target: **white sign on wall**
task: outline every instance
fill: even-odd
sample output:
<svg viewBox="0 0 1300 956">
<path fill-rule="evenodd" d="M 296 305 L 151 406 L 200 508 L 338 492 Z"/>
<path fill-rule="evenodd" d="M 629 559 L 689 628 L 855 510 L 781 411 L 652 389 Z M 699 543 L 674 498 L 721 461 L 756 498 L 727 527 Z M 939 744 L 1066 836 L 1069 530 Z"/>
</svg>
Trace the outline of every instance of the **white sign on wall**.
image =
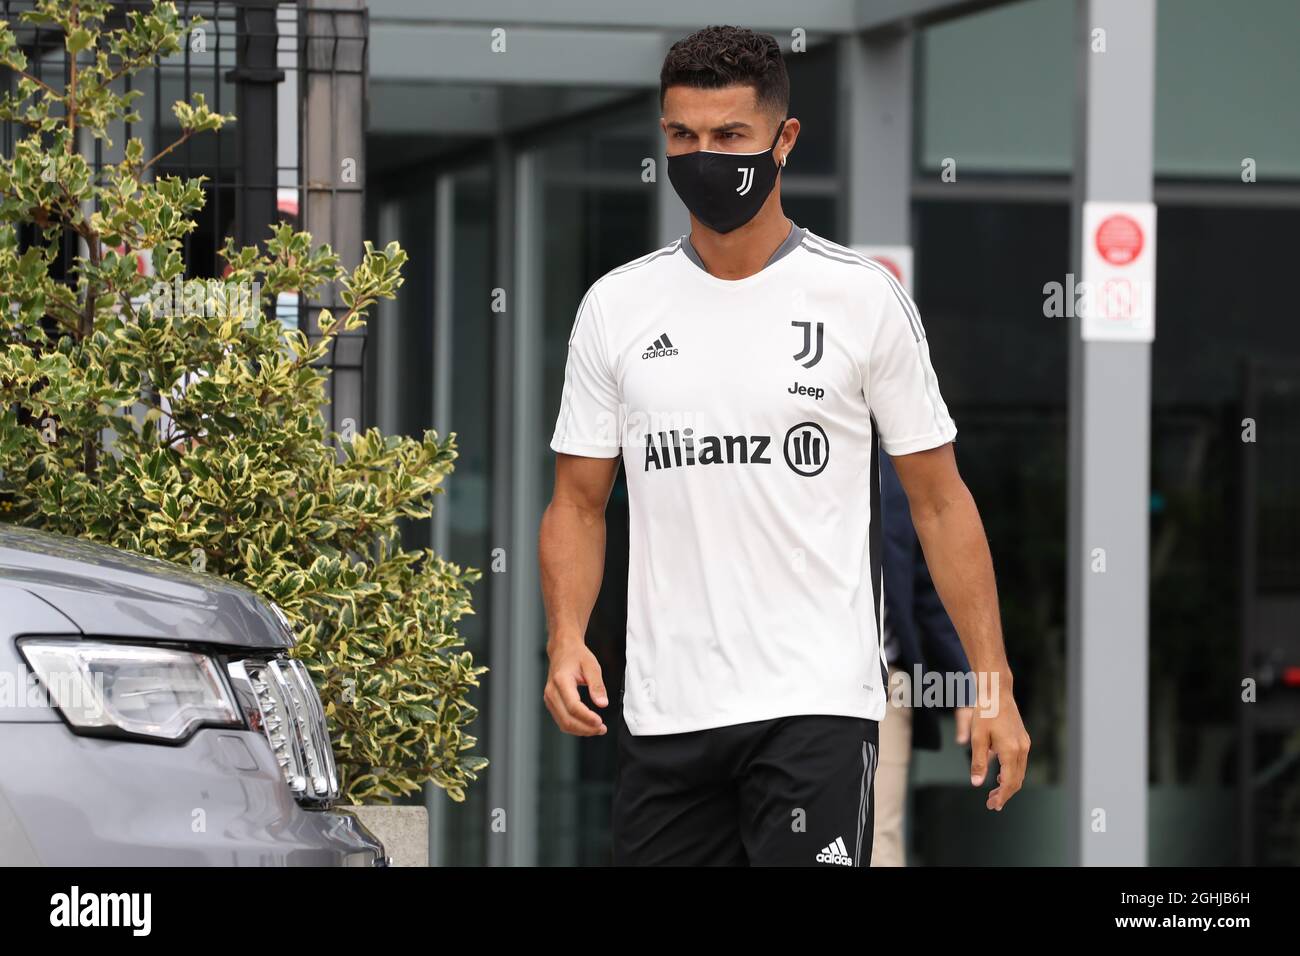
<svg viewBox="0 0 1300 956">
<path fill-rule="evenodd" d="M 1147 202 L 1084 202 L 1082 221 L 1082 270 L 1079 306 L 1081 338 L 1090 341 L 1119 341 L 1152 342 L 1155 334 L 1155 275 L 1156 213 L 1154 204 Z"/>
<path fill-rule="evenodd" d="M 877 261 L 891 272 L 899 281 L 909 295 L 913 295 L 913 250 L 911 245 L 853 245 L 853 250 Z"/>
</svg>

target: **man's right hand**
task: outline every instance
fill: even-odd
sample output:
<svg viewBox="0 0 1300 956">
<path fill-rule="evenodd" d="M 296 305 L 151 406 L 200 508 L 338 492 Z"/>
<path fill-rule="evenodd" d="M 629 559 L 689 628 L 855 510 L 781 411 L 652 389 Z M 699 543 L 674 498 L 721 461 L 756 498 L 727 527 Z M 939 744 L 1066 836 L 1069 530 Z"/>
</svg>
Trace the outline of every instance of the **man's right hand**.
<svg viewBox="0 0 1300 956">
<path fill-rule="evenodd" d="M 587 686 L 592 701 L 599 707 L 604 708 L 609 704 L 600 666 L 594 654 L 578 639 L 548 650 L 551 665 L 543 697 L 548 710 L 561 730 L 577 736 L 600 736 L 608 731 L 600 715 L 583 703 L 578 691 L 580 685 Z"/>
</svg>

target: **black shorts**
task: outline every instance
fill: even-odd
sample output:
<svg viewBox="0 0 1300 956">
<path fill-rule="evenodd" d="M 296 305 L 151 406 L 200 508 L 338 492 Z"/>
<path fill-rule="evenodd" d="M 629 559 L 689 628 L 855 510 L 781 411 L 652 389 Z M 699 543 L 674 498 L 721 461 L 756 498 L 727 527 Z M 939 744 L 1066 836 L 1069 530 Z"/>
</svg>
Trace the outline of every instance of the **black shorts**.
<svg viewBox="0 0 1300 956">
<path fill-rule="evenodd" d="M 869 866 L 871 856 L 874 806 L 873 786 L 879 748 L 878 723 L 870 719 L 808 714 L 677 734 L 632 736 L 625 722 L 621 723 L 612 820 L 615 865 L 683 865 Z"/>
</svg>

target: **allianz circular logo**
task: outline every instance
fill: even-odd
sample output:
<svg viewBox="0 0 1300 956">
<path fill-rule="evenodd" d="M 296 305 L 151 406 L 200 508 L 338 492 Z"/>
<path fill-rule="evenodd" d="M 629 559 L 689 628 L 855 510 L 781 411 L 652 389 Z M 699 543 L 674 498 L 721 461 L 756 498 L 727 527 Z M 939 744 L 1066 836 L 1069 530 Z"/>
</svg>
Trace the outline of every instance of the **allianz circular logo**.
<svg viewBox="0 0 1300 956">
<path fill-rule="evenodd" d="M 807 477 L 812 477 L 822 473 L 829 461 L 829 441 L 825 431 L 819 423 L 807 421 L 794 426 L 787 431 L 784 442 L 783 451 L 787 465 L 797 474 Z"/>
</svg>

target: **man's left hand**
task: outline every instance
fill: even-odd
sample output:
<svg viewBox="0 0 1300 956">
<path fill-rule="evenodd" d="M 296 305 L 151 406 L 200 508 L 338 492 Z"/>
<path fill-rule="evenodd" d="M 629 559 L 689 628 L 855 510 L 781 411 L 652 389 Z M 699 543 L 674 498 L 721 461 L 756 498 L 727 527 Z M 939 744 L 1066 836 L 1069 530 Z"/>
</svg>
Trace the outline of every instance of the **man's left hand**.
<svg viewBox="0 0 1300 956">
<path fill-rule="evenodd" d="M 998 786 L 988 794 L 987 809 L 1000 811 L 1023 784 L 1031 742 L 1023 723 L 1010 688 L 1010 679 L 1001 681 L 996 701 L 982 702 L 980 710 L 974 714 L 971 727 L 971 744 L 972 748 L 971 779 L 972 786 L 978 787 L 983 785 L 987 771 L 990 755 L 996 756 L 999 766 L 997 778 Z"/>
</svg>

